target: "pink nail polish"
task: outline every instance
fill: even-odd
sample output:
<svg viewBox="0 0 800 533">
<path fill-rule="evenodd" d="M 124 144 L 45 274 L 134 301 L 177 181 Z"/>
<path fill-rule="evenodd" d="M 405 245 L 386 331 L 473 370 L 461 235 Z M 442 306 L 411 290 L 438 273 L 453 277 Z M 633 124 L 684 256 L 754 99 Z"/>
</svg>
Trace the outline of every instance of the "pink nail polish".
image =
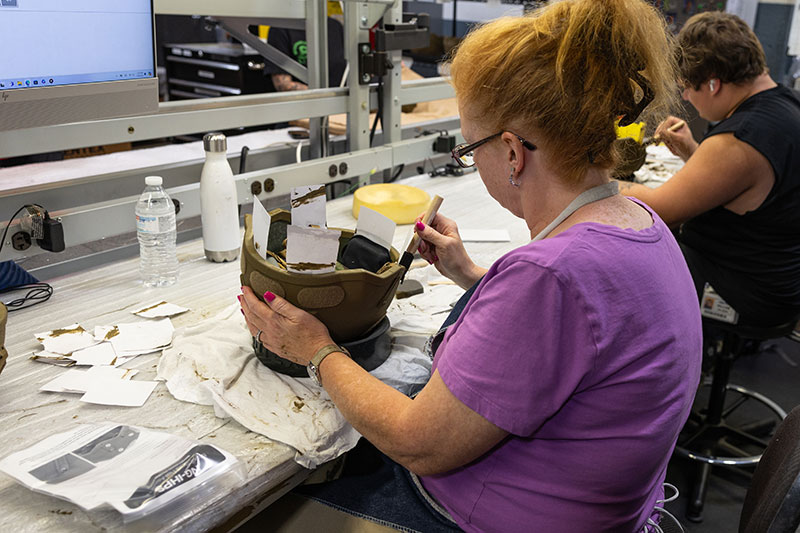
<svg viewBox="0 0 800 533">
<path fill-rule="evenodd" d="M 425 223 L 424 225 L 421 221 L 417 221 L 415 225 L 415 228 L 419 231 L 423 231 L 425 228 Z"/>
<path fill-rule="evenodd" d="M 268 291 L 264 293 L 264 299 L 268 302 L 272 302 L 275 298 L 275 294 L 269 291 Z"/>
<path fill-rule="evenodd" d="M 241 295 L 237 295 L 237 298 L 240 303 L 241 303 L 241 299 L 242 297 Z"/>
</svg>

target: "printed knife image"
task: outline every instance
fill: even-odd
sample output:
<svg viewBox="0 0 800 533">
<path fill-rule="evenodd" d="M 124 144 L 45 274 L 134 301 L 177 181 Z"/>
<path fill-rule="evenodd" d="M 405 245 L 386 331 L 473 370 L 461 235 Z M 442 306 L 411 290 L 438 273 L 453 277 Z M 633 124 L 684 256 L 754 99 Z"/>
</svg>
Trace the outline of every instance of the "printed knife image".
<svg viewBox="0 0 800 533">
<path fill-rule="evenodd" d="M 91 442 L 69 453 L 57 458 L 34 469 L 29 472 L 34 477 L 49 484 L 57 484 L 79 476 L 95 468 L 95 464 L 109 460 L 123 453 L 130 444 L 137 439 L 139 432 L 134 428 L 127 426 L 116 426 Z"/>
</svg>

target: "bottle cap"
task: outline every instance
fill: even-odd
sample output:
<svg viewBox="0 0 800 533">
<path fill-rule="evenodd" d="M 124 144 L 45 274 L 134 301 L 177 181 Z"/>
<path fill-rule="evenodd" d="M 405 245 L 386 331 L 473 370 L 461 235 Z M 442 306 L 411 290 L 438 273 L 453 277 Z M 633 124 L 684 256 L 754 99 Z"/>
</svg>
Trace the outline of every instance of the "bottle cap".
<svg viewBox="0 0 800 533">
<path fill-rule="evenodd" d="M 145 182 L 147 186 L 161 186 L 163 182 L 163 181 L 162 177 L 158 176 L 148 176 L 145 178 Z"/>
<path fill-rule="evenodd" d="M 220 132 L 212 132 L 206 134 L 203 139 L 204 147 L 205 151 L 210 152 L 227 152 L 227 143 L 226 136 Z"/>
</svg>

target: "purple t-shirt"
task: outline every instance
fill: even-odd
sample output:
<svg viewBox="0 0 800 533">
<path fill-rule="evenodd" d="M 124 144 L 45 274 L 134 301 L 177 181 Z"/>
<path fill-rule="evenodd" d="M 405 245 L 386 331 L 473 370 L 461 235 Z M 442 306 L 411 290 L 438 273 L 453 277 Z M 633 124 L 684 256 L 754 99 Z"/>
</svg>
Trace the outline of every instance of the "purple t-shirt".
<svg viewBox="0 0 800 533">
<path fill-rule="evenodd" d="M 695 290 L 681 251 L 665 224 L 649 208 L 655 223 L 641 232 L 594 223 L 580 223 L 556 236 L 511 251 L 493 264 L 456 323 L 448 330 L 433 362 L 449 390 L 465 405 L 511 434 L 491 451 L 467 465 L 444 474 L 422 478 L 423 485 L 466 531 L 634 531 L 643 526 L 661 496 L 668 460 L 688 413 L 700 378 L 701 352 L 701 320 Z"/>
</svg>

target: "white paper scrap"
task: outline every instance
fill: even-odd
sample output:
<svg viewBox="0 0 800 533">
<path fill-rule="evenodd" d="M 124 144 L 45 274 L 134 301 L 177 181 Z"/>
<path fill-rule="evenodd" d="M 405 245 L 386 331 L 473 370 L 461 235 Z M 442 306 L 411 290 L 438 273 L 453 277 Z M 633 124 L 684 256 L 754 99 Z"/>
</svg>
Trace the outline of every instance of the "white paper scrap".
<svg viewBox="0 0 800 533">
<path fill-rule="evenodd" d="M 130 380 L 139 370 L 129 369 L 123 369 L 107 366 L 95 366 L 86 371 L 82 370 L 72 369 L 68 370 L 56 378 L 42 386 L 39 390 L 49 392 L 85 393 L 95 382 L 110 381 L 112 385 L 117 384 L 121 380 Z"/>
<path fill-rule="evenodd" d="M 510 242 L 510 236 L 507 230 L 503 229 L 459 229 L 459 234 L 463 242 Z"/>
<path fill-rule="evenodd" d="M 42 351 L 32 353 L 30 358 L 34 361 L 57 366 L 62 366 L 66 367 L 75 365 L 75 361 L 70 357 L 64 355 L 46 351 L 47 350 L 40 350 Z"/>
<path fill-rule="evenodd" d="M 95 326 L 93 333 L 94 339 L 98 342 L 109 340 L 114 336 L 119 333 L 117 327 L 109 325 L 110 326 Z"/>
<path fill-rule="evenodd" d="M 174 316 L 188 311 L 190 309 L 169 303 L 165 301 L 161 301 L 146 305 L 137 310 L 131 312 L 134 314 L 146 318 L 160 318 Z"/>
<path fill-rule="evenodd" d="M 154 353 L 162 350 L 170 345 L 154 348 L 149 348 L 138 350 L 128 350 L 122 351 L 117 353 L 118 358 L 131 358 L 136 356 Z"/>
<path fill-rule="evenodd" d="M 327 229 L 305 228 L 289 225 L 287 229 L 287 246 L 286 259 L 288 271 L 304 274 L 317 274 L 335 271 L 335 265 L 338 254 L 340 231 Z"/>
<path fill-rule="evenodd" d="M 160 353 L 163 349 L 171 346 L 171 344 L 159 349 L 153 350 L 148 350 L 137 352 L 123 352 L 117 355 L 117 358 L 114 364 L 115 367 L 119 367 L 134 359 L 140 355 L 151 354 Z"/>
<path fill-rule="evenodd" d="M 389 218 L 367 207 L 363 206 L 359 210 L 358 223 L 357 221 L 356 235 L 361 235 L 390 251 L 396 227 L 396 223 Z"/>
<path fill-rule="evenodd" d="M 267 257 L 267 251 L 269 231 L 271 223 L 271 218 L 259 199 L 255 196 L 253 204 L 252 219 L 252 230 L 255 250 L 265 261 Z"/>
<path fill-rule="evenodd" d="M 75 323 L 65 327 L 45 332 L 35 334 L 36 339 L 43 344 L 46 351 L 67 355 L 77 350 L 91 346 L 97 343 L 92 334 L 86 331 L 79 324 Z"/>
<path fill-rule="evenodd" d="M 103 342 L 80 350 L 74 351 L 70 357 L 75 360 L 77 365 L 87 365 L 91 366 L 96 365 L 113 365 L 118 357 L 111 342 Z"/>
<path fill-rule="evenodd" d="M 107 405 L 113 405 L 133 407 L 143 406 L 158 383 L 154 381 L 136 381 L 122 380 L 116 381 L 104 380 L 102 381 L 94 382 L 80 400 L 84 402 Z"/>
<path fill-rule="evenodd" d="M 313 185 L 292 188 L 291 193 L 291 221 L 292 225 L 300 227 L 311 227 L 324 228 L 327 226 L 326 221 L 326 194 L 324 185 Z"/>
<path fill-rule="evenodd" d="M 118 355 L 122 356 L 129 355 L 124 352 L 134 352 L 147 353 L 144 351 L 153 351 L 171 343 L 174 329 L 169 318 L 164 318 L 160 320 L 132 323 L 122 323 L 117 325 L 118 334 L 109 339 Z"/>
</svg>

